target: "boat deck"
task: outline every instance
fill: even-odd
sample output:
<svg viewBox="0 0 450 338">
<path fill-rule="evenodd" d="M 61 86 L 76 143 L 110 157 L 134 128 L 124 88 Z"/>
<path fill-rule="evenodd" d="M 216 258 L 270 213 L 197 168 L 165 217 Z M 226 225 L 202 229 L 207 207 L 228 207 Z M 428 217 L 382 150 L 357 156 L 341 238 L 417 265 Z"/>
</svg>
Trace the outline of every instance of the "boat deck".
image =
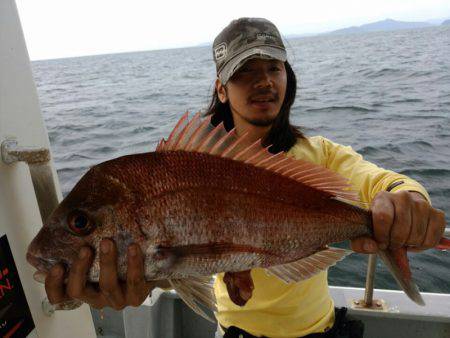
<svg viewBox="0 0 450 338">
<path fill-rule="evenodd" d="M 337 307 L 349 307 L 349 315 L 362 320 L 365 324 L 365 338 L 450 338 L 450 294 L 421 293 L 427 305 L 424 308 L 413 303 L 401 291 L 383 290 L 375 290 L 375 299 L 383 299 L 386 303 L 386 311 L 365 310 L 352 308 L 353 301 L 363 298 L 364 288 L 331 287 L 330 291 Z M 99 311 L 93 310 L 93 317 L 98 337 L 157 338 L 155 337 L 174 338 L 213 338 L 216 330 L 216 325 L 205 320 L 188 308 L 175 292 L 164 292 L 156 301 L 151 299 L 138 308 L 127 308 L 123 311 L 116 311 L 109 309 L 103 310 L 103 320 Z"/>
</svg>

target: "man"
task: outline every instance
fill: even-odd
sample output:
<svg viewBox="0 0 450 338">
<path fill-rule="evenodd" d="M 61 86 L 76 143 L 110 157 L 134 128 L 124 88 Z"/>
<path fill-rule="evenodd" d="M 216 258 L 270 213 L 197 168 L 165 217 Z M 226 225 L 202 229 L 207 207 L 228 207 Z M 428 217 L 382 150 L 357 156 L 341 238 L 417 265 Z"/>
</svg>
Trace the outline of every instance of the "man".
<svg viewBox="0 0 450 338">
<path fill-rule="evenodd" d="M 444 213 L 430 207 L 428 194 L 420 184 L 404 176 L 380 168 L 364 160 L 350 148 L 339 145 L 319 136 L 307 138 L 289 122 L 290 109 L 295 99 L 296 87 L 295 75 L 287 61 L 285 48 L 277 28 L 265 19 L 241 18 L 232 22 L 214 39 L 213 50 L 218 76 L 212 101 L 207 113 L 213 115 L 213 124 L 223 120 L 227 129 L 235 127 L 238 134 L 249 132 L 248 142 L 262 138 L 272 152 L 286 151 L 292 156 L 322 165 L 347 177 L 364 202 L 370 203 L 373 217 L 375 239 L 367 238 L 358 238 L 352 241 L 353 250 L 364 253 L 374 253 L 379 249 L 409 246 L 417 250 L 422 250 L 434 247 L 442 236 L 445 225 Z M 243 307 L 236 306 L 229 298 L 222 274 L 218 276 L 215 287 L 218 304 L 217 318 L 227 336 L 242 335 L 289 337 L 303 337 L 313 334 L 332 338 L 335 315 L 333 302 L 328 292 L 327 273 L 323 272 L 308 280 L 295 284 L 286 285 L 275 277 L 266 275 L 260 268 L 251 272 L 255 287 L 252 299 Z M 145 282 L 143 276 L 143 255 L 137 245 L 131 245 L 128 254 L 127 282 L 122 283 L 117 280 L 117 252 L 112 241 L 104 239 L 101 244 L 100 261 L 101 269 L 98 289 L 86 283 L 86 275 L 92 262 L 93 254 L 89 248 L 83 248 L 70 271 L 67 287 L 63 284 L 63 270 L 61 266 L 54 267 L 46 280 L 46 289 L 50 302 L 56 303 L 72 298 L 77 298 L 98 308 L 109 306 L 119 310 L 128 305 L 139 306 L 156 284 L 152 282 Z"/>
<path fill-rule="evenodd" d="M 262 138 L 267 145 L 273 144 L 271 151 L 276 152 L 284 150 L 296 158 L 303 159 L 325 166 L 350 179 L 354 189 L 359 192 L 362 200 L 371 204 L 376 242 L 368 238 L 360 238 L 352 241 L 352 249 L 359 252 L 371 253 L 387 246 L 396 247 L 407 245 L 423 249 L 433 247 L 440 239 L 445 224 L 442 212 L 432 209 L 426 200 L 428 196 L 425 190 L 416 182 L 402 175 L 381 169 L 365 161 L 348 147 L 344 147 L 321 137 L 306 138 L 289 123 L 289 111 L 295 97 L 296 84 L 295 76 L 287 60 L 286 53 L 280 34 L 273 24 L 263 19 L 242 18 L 234 21 L 219 34 L 212 45 L 217 71 L 216 89 L 208 113 L 214 115 L 213 122 L 218 123 L 223 120 L 228 128 L 236 127 L 237 133 L 249 131 L 253 138 L 250 142 Z M 328 290 L 325 272 L 297 285 L 286 285 L 256 268 L 252 273 L 255 289 L 252 302 L 243 307 L 237 307 L 229 300 L 226 287 L 220 276 L 217 280 L 216 291 L 219 306 L 218 319 L 223 327 L 237 326 L 255 335 L 278 336 L 302 336 L 325 331 L 333 325 L 334 309 Z"/>
</svg>

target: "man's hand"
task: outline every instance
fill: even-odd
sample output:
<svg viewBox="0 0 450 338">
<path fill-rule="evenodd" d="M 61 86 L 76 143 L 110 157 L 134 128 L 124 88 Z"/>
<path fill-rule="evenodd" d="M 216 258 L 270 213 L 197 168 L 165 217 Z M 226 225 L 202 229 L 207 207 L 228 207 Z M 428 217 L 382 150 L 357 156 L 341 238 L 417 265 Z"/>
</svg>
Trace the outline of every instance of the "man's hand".
<svg viewBox="0 0 450 338">
<path fill-rule="evenodd" d="M 428 202 L 419 192 L 399 191 L 394 193 L 386 192 L 379 192 L 373 200 L 371 206 L 374 235 L 374 239 L 367 237 L 360 237 L 351 241 L 352 250 L 362 253 L 376 253 L 379 249 L 383 250 L 389 248 L 393 249 L 407 246 L 414 250 L 419 251 L 435 247 L 443 235 L 445 228 L 445 215 L 443 211 L 432 208 Z"/>
<path fill-rule="evenodd" d="M 45 282 L 45 287 L 50 303 L 56 304 L 74 299 L 80 300 L 87 303 L 93 307 L 100 309 L 107 306 L 116 310 L 120 310 L 129 305 L 134 306 L 138 306 L 142 304 L 149 294 L 156 286 L 166 287 L 168 284 L 161 281 L 146 282 L 144 278 L 144 258 L 139 246 L 135 244 L 129 245 L 127 256 L 127 279 L 125 283 L 118 280 L 117 271 L 117 250 L 113 241 L 104 238 L 100 245 L 100 275 L 98 287 L 95 285 L 87 282 L 87 275 L 93 261 L 94 256 L 91 248 L 87 247 L 81 248 L 78 258 L 73 264 L 69 272 L 67 284 L 64 284 L 64 270 L 63 266 L 59 264 L 53 267 L 47 276 Z"/>
</svg>

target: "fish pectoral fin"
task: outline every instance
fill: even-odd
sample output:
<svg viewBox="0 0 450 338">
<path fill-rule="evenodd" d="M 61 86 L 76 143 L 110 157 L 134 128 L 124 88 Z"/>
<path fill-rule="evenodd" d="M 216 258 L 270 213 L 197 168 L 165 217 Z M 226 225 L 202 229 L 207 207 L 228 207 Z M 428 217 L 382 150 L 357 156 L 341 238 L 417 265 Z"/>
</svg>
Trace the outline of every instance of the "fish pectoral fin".
<svg viewBox="0 0 450 338">
<path fill-rule="evenodd" d="M 188 279 L 169 279 L 169 282 L 184 302 L 195 312 L 209 321 L 215 323 L 215 320 L 205 313 L 199 305 L 200 304 L 205 306 L 214 312 L 217 312 L 216 300 L 213 287 L 213 280 L 211 276 L 202 278 L 198 277 L 191 277 Z"/>
<path fill-rule="evenodd" d="M 352 252 L 352 251 L 339 248 L 334 248 L 330 247 L 315 253 L 307 257 L 301 259 L 297 261 L 281 265 L 274 266 L 266 268 L 266 272 L 277 277 L 286 283 L 294 283 L 308 279 L 334 265 Z"/>
<path fill-rule="evenodd" d="M 251 297 L 254 287 L 253 281 L 249 269 L 244 271 L 236 272 L 226 272 L 224 275 L 223 280 L 227 287 L 228 294 L 230 298 L 236 305 L 240 306 L 244 306 Z"/>
</svg>

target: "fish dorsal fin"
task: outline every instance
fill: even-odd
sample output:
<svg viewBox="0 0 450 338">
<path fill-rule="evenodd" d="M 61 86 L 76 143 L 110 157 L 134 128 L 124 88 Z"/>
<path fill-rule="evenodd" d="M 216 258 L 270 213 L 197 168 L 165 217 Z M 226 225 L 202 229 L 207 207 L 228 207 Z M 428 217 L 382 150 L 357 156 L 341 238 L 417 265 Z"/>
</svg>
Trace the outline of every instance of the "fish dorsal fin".
<svg viewBox="0 0 450 338">
<path fill-rule="evenodd" d="M 176 291 L 182 300 L 195 312 L 209 321 L 215 323 L 214 319 L 207 315 L 199 305 L 200 303 L 216 313 L 217 309 L 216 300 L 213 287 L 213 281 L 212 277 L 189 277 L 189 279 L 170 279 L 168 280 L 171 285 Z"/>
<path fill-rule="evenodd" d="M 211 116 L 202 120 L 198 111 L 190 121 L 187 111 L 178 122 L 167 140 L 162 139 L 156 148 L 156 152 L 175 151 L 190 151 L 206 153 L 250 164 L 279 174 L 346 201 L 361 202 L 356 192 L 350 190 L 351 186 L 346 178 L 324 167 L 306 161 L 294 159 L 283 152 L 275 154 L 270 153 L 267 147 L 263 147 L 261 139 L 251 144 L 247 140 L 248 134 L 237 135 L 235 129 L 227 132 L 222 122 L 215 127 L 211 123 Z"/>
<path fill-rule="evenodd" d="M 345 257 L 353 251 L 337 248 L 327 248 L 297 261 L 281 265 L 274 266 L 266 268 L 266 272 L 275 276 L 287 283 L 293 283 L 308 279 L 334 265 Z"/>
</svg>

